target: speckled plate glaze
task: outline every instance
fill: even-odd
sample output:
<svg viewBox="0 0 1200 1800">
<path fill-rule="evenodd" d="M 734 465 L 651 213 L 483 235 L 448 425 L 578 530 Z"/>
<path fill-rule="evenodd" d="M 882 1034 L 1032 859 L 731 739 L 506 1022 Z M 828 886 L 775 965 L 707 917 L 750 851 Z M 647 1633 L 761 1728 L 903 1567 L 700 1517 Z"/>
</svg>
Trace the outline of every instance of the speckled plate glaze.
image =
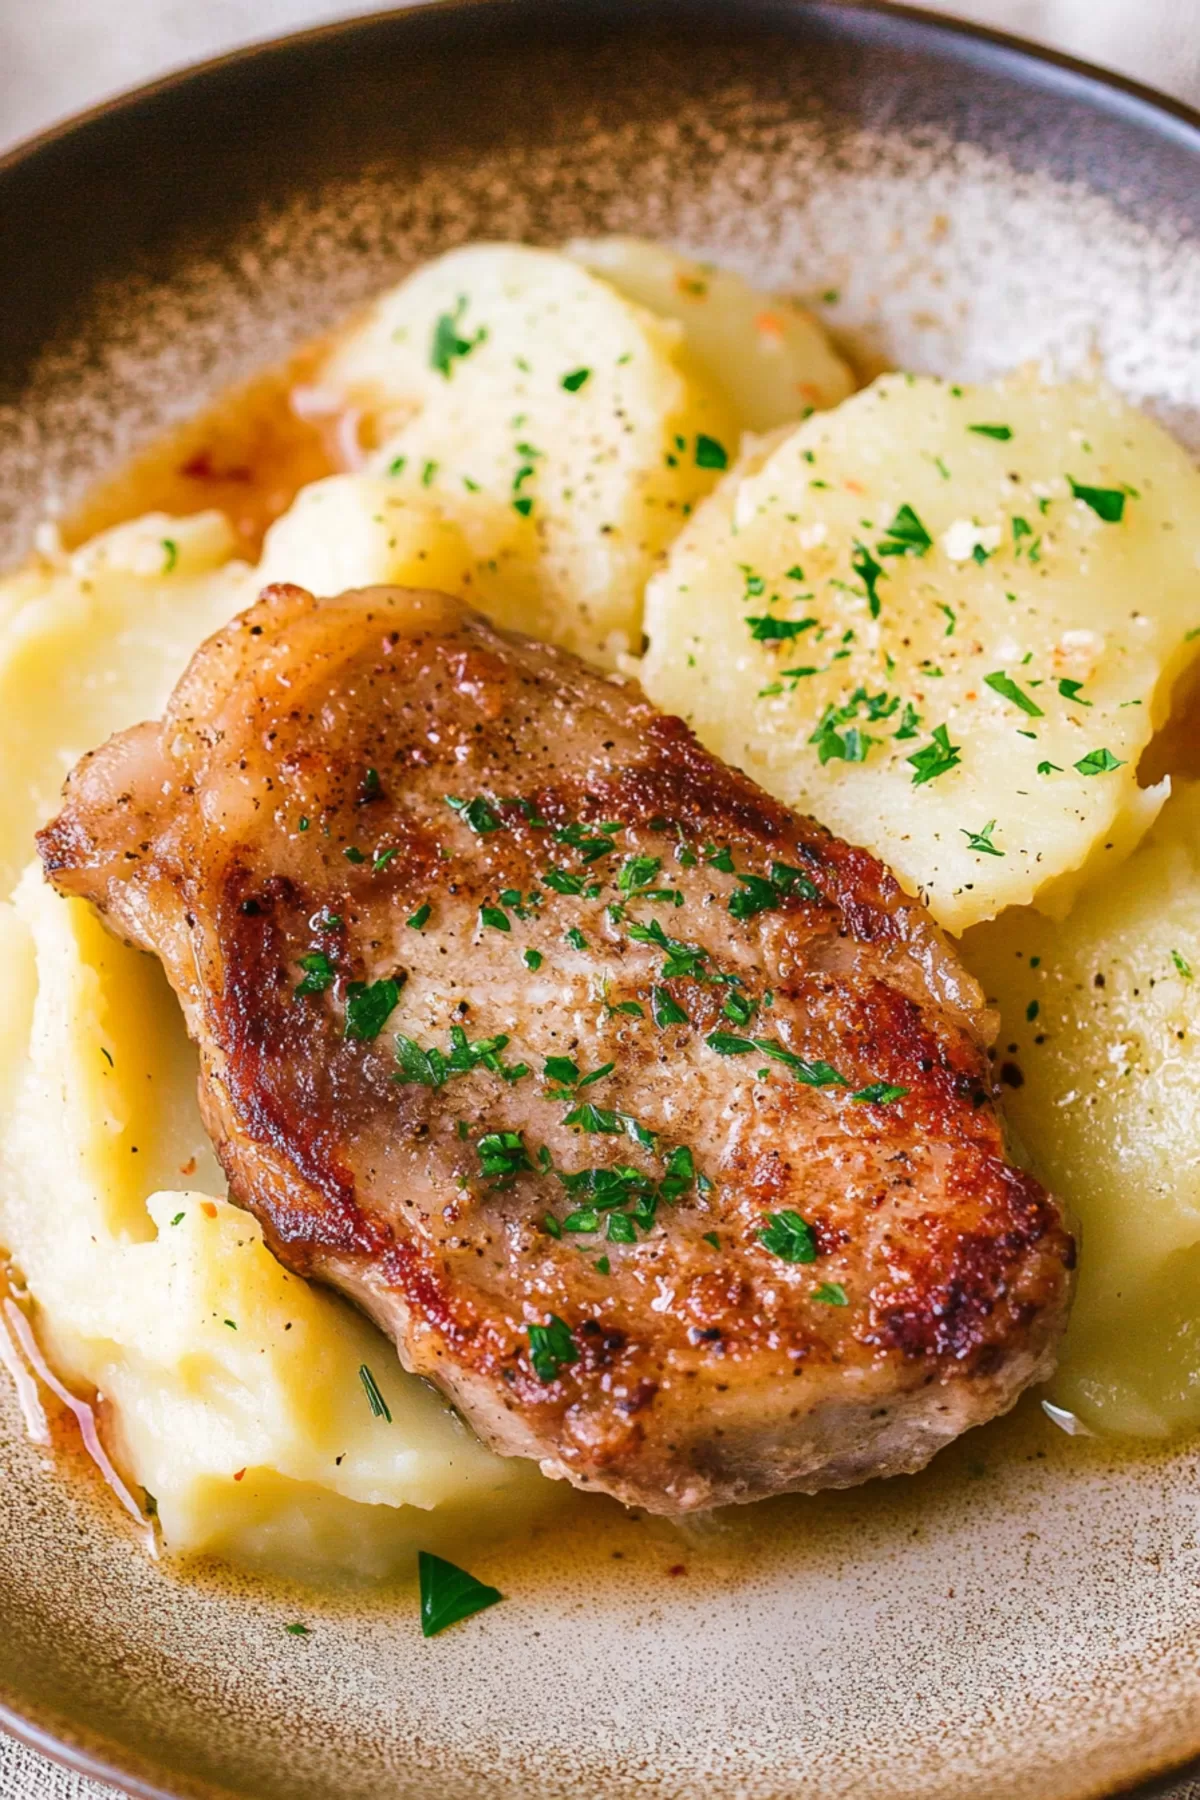
<svg viewBox="0 0 1200 1800">
<path fill-rule="evenodd" d="M 0 166 L 0 506 L 8 558 L 19 555 L 36 520 L 171 420 L 344 315 L 421 259 L 465 239 L 640 231 L 731 263 L 760 281 L 815 297 L 859 359 L 976 377 L 1034 357 L 1061 371 L 1094 363 L 1200 449 L 1200 122 L 1166 103 L 1010 43 L 901 11 L 765 0 L 476 0 L 341 25 L 197 70 L 56 132 Z M 252 1796 L 257 1800 L 498 1800 L 511 1796 L 661 1800 L 1077 1800 L 1118 1791 L 1200 1752 L 1200 1582 L 1194 1445 L 1147 1455 L 1061 1436 L 1033 1405 L 951 1449 L 925 1475 L 810 1501 L 782 1501 L 677 1531 L 594 1500 L 517 1546 L 473 1548 L 470 1566 L 505 1589 L 507 1602 L 430 1644 L 420 1640 L 412 1592 L 304 1594 L 211 1570 L 183 1574 L 151 1563 L 78 1472 L 31 1449 L 0 1383 L 0 1718 L 41 1747 L 147 1795 Z"/>
</svg>

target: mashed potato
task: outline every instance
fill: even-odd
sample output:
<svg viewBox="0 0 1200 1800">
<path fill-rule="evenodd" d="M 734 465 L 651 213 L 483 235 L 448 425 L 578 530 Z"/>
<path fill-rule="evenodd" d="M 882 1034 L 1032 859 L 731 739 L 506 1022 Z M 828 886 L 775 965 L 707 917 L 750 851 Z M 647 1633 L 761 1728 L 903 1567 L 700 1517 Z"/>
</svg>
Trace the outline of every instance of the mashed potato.
<svg viewBox="0 0 1200 1800">
<path fill-rule="evenodd" d="M 265 1249 L 257 1222 L 231 1205 L 196 1107 L 195 1063 L 178 1008 L 155 961 L 116 942 L 87 905 L 58 898 L 31 867 L 0 914 L 6 981 L 0 1020 L 0 1237 L 35 1300 L 37 1329 L 54 1365 L 69 1382 L 104 1394 L 113 1448 L 124 1471 L 154 1496 L 165 1545 L 176 1554 L 209 1551 L 307 1574 L 385 1574 L 421 1547 L 438 1549 L 479 1531 L 506 1529 L 546 1502 L 551 1489 L 531 1465 L 492 1457 L 427 1385 L 402 1373 L 390 1343 L 334 1296 L 288 1274 Z M 158 711 L 197 643 L 251 598 L 263 574 L 227 560 L 232 540 L 219 514 L 185 519 L 152 516 L 104 535 L 71 557 L 52 558 L 0 587 L 0 751 L 7 777 L 0 816 L 0 858 L 9 872 L 28 861 L 33 829 L 50 811 L 65 769 L 111 731 Z M 405 519 L 383 544 L 396 580 L 450 568 L 442 526 Z M 336 483 L 323 484 L 278 528 L 266 560 L 338 505 Z M 343 584 L 333 557 L 353 550 L 345 532 L 308 528 L 307 564 Z M 392 1415 L 390 1423 L 373 1414 L 359 1370 L 368 1367 Z M 373 500 L 366 492 L 353 516 L 371 526 Z"/>
<path fill-rule="evenodd" d="M 1114 876 L 1089 888 L 1061 924 L 1024 907 L 969 932 L 963 942 L 963 956 L 1003 1015 L 997 1050 L 1009 1117 L 1041 1176 L 1073 1208 L 1081 1227 L 1080 1283 L 1053 1395 L 1094 1427 L 1155 1438 L 1200 1425 L 1200 932 L 1200 783 L 1189 783 L 1172 796 L 1144 841 Z"/>
<path fill-rule="evenodd" d="M 1137 760 L 1166 712 L 1172 685 L 1200 644 L 1200 475 L 1165 432 L 1103 388 L 1081 384 L 1048 387 L 1025 375 L 991 387 L 962 388 L 926 378 L 891 376 L 800 427 L 730 478 L 696 512 L 648 589 L 643 680 L 653 700 L 688 719 L 708 746 L 782 798 L 881 856 L 951 932 L 1028 902 L 1061 916 L 1084 881 L 1132 849 L 1166 796 L 1137 786 Z"/>
</svg>

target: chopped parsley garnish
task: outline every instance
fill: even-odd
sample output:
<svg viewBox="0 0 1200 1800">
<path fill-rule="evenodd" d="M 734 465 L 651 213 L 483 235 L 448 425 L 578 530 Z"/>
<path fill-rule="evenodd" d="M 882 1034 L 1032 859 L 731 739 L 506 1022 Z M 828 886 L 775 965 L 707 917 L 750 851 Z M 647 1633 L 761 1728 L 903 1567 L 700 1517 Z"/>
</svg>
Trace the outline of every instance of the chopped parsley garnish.
<svg viewBox="0 0 1200 1800">
<path fill-rule="evenodd" d="M 702 965 L 709 955 L 703 948 L 685 943 L 668 936 L 658 921 L 654 919 L 648 926 L 632 921 L 628 926 L 629 937 L 636 942 L 652 945 L 666 953 L 661 973 L 665 980 L 685 976 L 702 977 Z"/>
<path fill-rule="evenodd" d="M 577 849 L 585 863 L 590 863 L 615 852 L 612 832 L 621 828 L 615 825 L 609 830 L 599 826 L 590 828 L 580 824 L 570 824 L 555 831 L 555 840 Z"/>
<path fill-rule="evenodd" d="M 1063 772 L 1061 767 L 1052 763 L 1051 761 L 1045 760 L 1038 763 L 1036 772 L 1040 775 L 1046 775 L 1052 772 Z"/>
<path fill-rule="evenodd" d="M 921 716 L 911 702 L 905 704 L 901 719 L 900 727 L 893 735 L 896 740 L 911 739 L 917 735 L 921 722 Z"/>
<path fill-rule="evenodd" d="M 329 958 L 323 951 L 313 951 L 298 958 L 298 965 L 307 972 L 294 990 L 294 999 L 326 991 L 335 980 L 335 971 Z"/>
<path fill-rule="evenodd" d="M 310 1635 L 310 1628 L 305 1624 L 301 1622 L 292 1622 L 286 1624 L 284 1628 L 287 1633 L 294 1636 L 302 1637 Z"/>
<path fill-rule="evenodd" d="M 511 922 L 505 912 L 497 907 L 485 904 L 480 907 L 479 914 L 480 925 L 484 928 L 492 928 L 508 934 L 511 930 Z"/>
<path fill-rule="evenodd" d="M 1080 697 L 1083 682 L 1072 679 L 1060 679 L 1058 683 L 1058 691 L 1060 695 L 1069 701 L 1081 706 L 1090 707 L 1093 703 Z"/>
<path fill-rule="evenodd" d="M 531 1324 L 527 1326 L 530 1343 L 530 1359 L 535 1373 L 540 1380 L 546 1383 L 556 1380 L 562 1368 L 576 1363 L 579 1359 L 579 1352 L 570 1329 L 559 1316 L 551 1314 L 546 1325 Z"/>
<path fill-rule="evenodd" d="M 582 367 L 568 373 L 561 378 L 560 384 L 563 389 L 570 393 L 576 393 L 587 383 L 591 374 L 590 368 Z"/>
<path fill-rule="evenodd" d="M 552 867 L 543 872 L 542 879 L 552 890 L 564 895 L 581 895 L 585 885 L 582 877 L 561 869 Z"/>
<path fill-rule="evenodd" d="M 399 1000 L 401 982 L 393 978 L 384 978 L 368 985 L 360 982 L 352 982 L 347 986 L 344 1035 L 347 1039 L 372 1040 L 377 1037 Z"/>
<path fill-rule="evenodd" d="M 529 1072 L 526 1064 L 507 1065 L 503 1062 L 501 1054 L 510 1041 L 505 1033 L 470 1042 L 463 1027 L 456 1025 L 449 1030 L 451 1049 L 446 1054 L 434 1047 L 424 1049 L 408 1036 L 396 1033 L 395 1048 L 398 1071 L 394 1078 L 399 1083 L 425 1086 L 437 1090 L 452 1076 L 465 1074 L 481 1066 L 510 1083 L 517 1081 Z"/>
<path fill-rule="evenodd" d="M 1074 498 L 1084 502 L 1103 522 L 1118 523 L 1122 520 L 1127 495 L 1122 489 L 1102 488 L 1079 483 L 1068 474 L 1067 478 Z"/>
<path fill-rule="evenodd" d="M 715 1250 L 719 1250 L 720 1246 L 720 1240 L 717 1232 L 709 1232 L 702 1235 L 702 1241 L 706 1242 Z"/>
<path fill-rule="evenodd" d="M 558 1091 L 551 1091 L 551 1099 L 572 1099 L 578 1090 L 592 1085 L 612 1073 L 615 1067 L 614 1062 L 609 1062 L 584 1076 L 573 1059 L 562 1056 L 553 1056 L 545 1059 L 544 1072 L 548 1080 L 557 1084 Z"/>
<path fill-rule="evenodd" d="M 526 968 L 533 972 L 539 970 L 544 960 L 542 953 L 533 948 L 528 948 L 522 952 L 522 960 Z"/>
<path fill-rule="evenodd" d="M 808 741 L 816 745 L 819 761 L 823 767 L 831 760 L 839 759 L 852 763 L 864 762 L 871 746 L 877 740 L 854 725 L 841 734 L 837 729 L 835 721 L 837 709 L 830 707 Z"/>
<path fill-rule="evenodd" d="M 863 1104 L 889 1105 L 906 1096 L 910 1090 L 904 1086 L 890 1084 L 882 1081 L 876 1081 L 865 1086 L 851 1095 L 851 1101 Z"/>
<path fill-rule="evenodd" d="M 970 424 L 967 428 L 970 432 L 1002 442 L 1010 441 L 1013 435 L 1012 428 L 1004 424 Z"/>
<path fill-rule="evenodd" d="M 453 312 L 441 314 L 436 320 L 431 345 L 430 366 L 449 380 L 455 361 L 466 357 L 486 336 L 486 331 L 481 327 L 471 339 L 465 339 L 459 333 L 459 325 L 467 305 L 467 296 L 459 296 Z"/>
<path fill-rule="evenodd" d="M 729 868 L 742 887 L 729 898 L 728 910 L 735 919 L 746 921 L 765 911 L 779 910 L 787 896 L 793 893 L 808 901 L 819 901 L 822 895 L 803 871 L 783 863 L 775 862 L 770 865 L 769 878 L 743 873 Z"/>
<path fill-rule="evenodd" d="M 392 1424 L 392 1416 L 385 1400 L 369 1367 L 364 1362 L 359 1369 L 359 1377 L 367 1397 L 373 1416 Z"/>
<path fill-rule="evenodd" d="M 812 1290 L 812 1299 L 818 1303 L 842 1307 L 847 1306 L 849 1302 L 844 1287 L 838 1283 L 827 1282 L 819 1285 Z"/>
<path fill-rule="evenodd" d="M 457 1566 L 428 1552 L 420 1551 L 418 1557 L 422 1636 L 429 1638 L 501 1601 L 503 1596 L 496 1588 L 485 1585 Z"/>
<path fill-rule="evenodd" d="M 468 800 L 446 794 L 445 801 L 477 835 L 484 835 L 503 829 L 503 821 L 486 798 L 480 795 Z"/>
<path fill-rule="evenodd" d="M 815 1235 L 811 1226 L 796 1211 L 785 1210 L 767 1215 L 767 1220 L 759 1235 L 759 1240 L 770 1253 L 789 1263 L 806 1264 L 816 1261 L 817 1251 Z"/>
<path fill-rule="evenodd" d="M 974 832 L 963 828 L 959 828 L 962 835 L 968 838 L 967 848 L 977 853 L 1000 857 L 1006 854 L 993 844 L 992 835 L 996 826 L 996 820 L 994 819 L 985 824 L 980 831 Z"/>
<path fill-rule="evenodd" d="M 750 1024 L 757 1009 L 756 1003 L 747 996 L 734 990 L 730 992 L 722 1007 L 722 1015 L 736 1025 L 744 1028 Z"/>
<path fill-rule="evenodd" d="M 564 940 L 571 947 L 579 951 L 587 950 L 587 941 L 582 932 L 578 927 L 573 926 L 568 928 L 564 934 Z"/>
<path fill-rule="evenodd" d="M 723 470 L 728 467 L 728 452 L 720 441 L 708 435 L 701 433 L 696 436 L 694 453 L 696 466 L 707 469 Z"/>
<path fill-rule="evenodd" d="M 816 746 L 821 766 L 836 758 L 854 763 L 865 761 L 871 746 L 879 740 L 851 722 L 864 713 L 868 724 L 892 717 L 900 705 L 899 695 L 889 696 L 884 690 L 872 696 L 861 684 L 841 706 L 828 705 L 808 741 Z M 837 727 L 849 724 L 849 728 L 842 733 Z"/>
<path fill-rule="evenodd" d="M 1026 1008 L 1025 1017 L 1027 1023 L 1032 1023 L 1037 1019 L 1040 1009 L 1040 1004 L 1037 999 L 1033 999 L 1028 1004 Z"/>
<path fill-rule="evenodd" d="M 360 849 L 355 846 L 346 846 L 343 850 L 343 855 L 345 859 L 355 865 L 362 864 L 366 859 L 364 854 Z"/>
<path fill-rule="evenodd" d="M 629 857 L 622 866 L 617 877 L 617 885 L 620 891 L 633 895 L 646 888 L 652 883 L 662 867 L 662 859 L 644 855 Z"/>
<path fill-rule="evenodd" d="M 185 1211 L 180 1211 L 171 1218 L 170 1223 L 171 1226 L 176 1226 L 185 1218 Z"/>
<path fill-rule="evenodd" d="M 746 620 L 753 640 L 762 642 L 791 640 L 817 625 L 817 619 L 809 617 L 799 620 L 785 620 L 766 615 L 747 615 Z"/>
<path fill-rule="evenodd" d="M 429 903 L 424 903 L 407 919 L 406 923 L 409 927 L 419 931 L 423 928 L 431 915 L 431 907 Z"/>
<path fill-rule="evenodd" d="M 1085 776 L 1093 776 L 1114 770 L 1124 765 L 1123 761 L 1117 758 L 1106 748 L 1099 748 L 1088 753 L 1072 765 L 1077 772 Z"/>
<path fill-rule="evenodd" d="M 909 554 L 923 556 L 932 544 L 932 538 L 911 506 L 902 503 L 888 528 L 884 537 L 876 546 L 879 556 L 893 556 Z"/>
<path fill-rule="evenodd" d="M 677 1024 L 685 1025 L 689 1023 L 688 1015 L 674 999 L 665 987 L 656 985 L 651 989 L 651 1005 L 654 1022 L 660 1029 Z"/>
<path fill-rule="evenodd" d="M 170 538 L 161 540 L 164 553 L 164 562 L 162 570 L 162 574 L 169 574 L 175 567 L 178 560 L 178 543 Z"/>
<path fill-rule="evenodd" d="M 556 1170 L 557 1177 L 569 1195 L 579 1203 L 561 1222 L 561 1230 L 585 1235 L 603 1229 L 609 1242 L 635 1244 L 638 1230 L 648 1234 L 653 1227 L 660 1202 L 673 1205 L 695 1185 L 709 1193 L 713 1184 L 697 1174 L 691 1149 L 682 1146 L 663 1152 L 665 1168 L 661 1178 L 630 1165 L 586 1168 L 571 1174 Z M 650 1142 L 644 1147 L 654 1148 L 654 1134 L 645 1133 Z"/>
<path fill-rule="evenodd" d="M 801 1084 L 821 1088 L 829 1086 L 849 1087 L 849 1081 L 824 1060 L 809 1061 L 788 1051 L 773 1040 L 759 1037 L 751 1039 L 720 1031 L 711 1034 L 705 1039 L 706 1045 L 720 1055 L 731 1056 L 749 1054 L 755 1050 L 783 1064 Z"/>
<path fill-rule="evenodd" d="M 586 1133 L 613 1136 L 627 1136 L 645 1148 L 654 1149 L 658 1136 L 629 1114 L 597 1106 L 593 1103 L 585 1101 L 568 1112 L 564 1118 L 564 1125 L 573 1126 Z"/>
<path fill-rule="evenodd" d="M 534 1170 L 521 1132 L 502 1131 L 483 1134 L 476 1144 L 482 1174 L 493 1186 L 506 1187 L 520 1174 Z"/>
<path fill-rule="evenodd" d="M 1193 970 L 1187 961 L 1177 949 L 1172 949 L 1170 953 L 1172 962 L 1176 970 L 1184 980 L 1191 981 L 1193 977 Z"/>
<path fill-rule="evenodd" d="M 642 1222 L 644 1230 L 649 1231 L 653 1223 L 654 1195 L 649 1195 L 644 1204 L 652 1210 L 636 1221 L 632 1216 L 617 1212 L 610 1212 L 607 1216 L 606 1234 L 609 1241 L 616 1243 L 636 1243 L 636 1223 Z"/>
<path fill-rule="evenodd" d="M 856 540 L 851 561 L 851 568 L 863 583 L 868 601 L 870 616 L 874 619 L 879 617 L 881 605 L 877 590 L 877 583 L 884 574 L 883 568 L 873 557 L 865 545 Z"/>
<path fill-rule="evenodd" d="M 933 742 L 908 756 L 906 760 L 914 769 L 912 785 L 921 785 L 939 777 L 956 767 L 961 762 L 960 746 L 953 746 L 949 740 L 948 729 L 944 724 L 933 729 L 931 735 Z"/>
<path fill-rule="evenodd" d="M 985 684 L 1001 697 L 1008 700 L 1030 717 L 1043 717 L 1043 709 L 1003 671 L 997 671 L 984 676 Z"/>
</svg>

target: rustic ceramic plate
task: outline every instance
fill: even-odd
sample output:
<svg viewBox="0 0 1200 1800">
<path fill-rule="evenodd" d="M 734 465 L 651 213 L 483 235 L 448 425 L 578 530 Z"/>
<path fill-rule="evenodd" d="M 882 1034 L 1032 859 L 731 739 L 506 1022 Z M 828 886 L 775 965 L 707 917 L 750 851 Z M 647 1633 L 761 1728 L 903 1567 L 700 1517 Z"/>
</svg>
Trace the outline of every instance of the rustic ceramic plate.
<svg viewBox="0 0 1200 1800">
<path fill-rule="evenodd" d="M 1012 44 L 905 12 L 773 0 L 477 1 L 341 25 L 205 67 L 54 133 L 0 167 L 0 501 L 11 556 L 44 510 L 215 391 L 335 321 L 419 260 L 467 238 L 639 231 L 730 262 L 762 282 L 812 295 L 860 358 L 977 377 L 1035 356 L 1063 369 L 1093 361 L 1200 448 L 1200 124 L 1177 107 Z M 6 1392 L 0 1399 L 0 1688 L 10 1729 L 141 1794 L 340 1800 L 589 1796 L 722 1800 L 847 1795 L 857 1800 L 1077 1800 L 1114 1791 L 1200 1752 L 1200 1583 L 1194 1447 L 1141 1456 L 1059 1435 L 1033 1405 L 949 1451 L 928 1474 L 821 1500 L 772 1503 L 681 1535 L 597 1501 L 516 1548 L 476 1547 L 471 1564 L 508 1602 L 430 1644 L 418 1636 L 412 1593 L 303 1595 L 210 1571 L 186 1578 L 151 1565 L 86 1483 L 29 1448 Z"/>
</svg>

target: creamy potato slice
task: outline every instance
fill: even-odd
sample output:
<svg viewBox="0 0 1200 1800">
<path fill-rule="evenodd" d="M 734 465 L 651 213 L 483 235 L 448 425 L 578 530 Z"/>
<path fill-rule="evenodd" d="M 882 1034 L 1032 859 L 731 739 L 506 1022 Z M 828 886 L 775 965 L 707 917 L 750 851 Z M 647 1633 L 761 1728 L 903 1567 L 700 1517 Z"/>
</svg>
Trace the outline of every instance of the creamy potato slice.
<svg viewBox="0 0 1200 1800">
<path fill-rule="evenodd" d="M 422 267 L 376 305 L 363 325 L 342 338 L 317 376 L 321 386 L 359 408 L 364 436 L 380 445 L 369 460 L 372 473 L 389 475 L 399 496 L 434 503 L 464 534 L 473 560 L 474 596 L 493 617 L 605 663 L 639 646 L 643 587 L 663 548 L 736 452 L 737 423 L 727 403 L 690 360 L 682 327 L 632 304 L 567 256 L 516 245 L 494 244 L 458 249 Z"/>
<path fill-rule="evenodd" d="M 927 378 L 892 376 L 804 424 L 700 506 L 648 588 L 643 682 L 655 702 L 686 717 L 706 744 L 782 798 L 875 852 L 955 933 L 1014 904 L 1063 913 L 1086 878 L 1119 862 L 1152 821 L 1167 792 L 1138 787 L 1137 760 L 1165 714 L 1174 680 L 1200 649 L 1200 476 L 1168 434 L 1101 386 L 1047 386 L 1024 374 L 990 387 L 961 388 Z"/>
<path fill-rule="evenodd" d="M 800 302 L 788 296 L 762 293 L 733 271 L 690 259 L 648 240 L 624 237 L 572 240 L 566 251 L 633 301 L 663 318 L 675 319 L 685 330 L 689 350 L 710 380 L 724 392 L 743 428 L 759 434 L 803 418 L 808 412 L 835 406 L 855 389 L 853 373 L 831 344 L 821 324 Z"/>
<path fill-rule="evenodd" d="M 1200 1426 L 1200 783 L 1187 783 L 1172 796 L 1143 842 L 1114 876 L 1090 886 L 1064 921 L 1056 924 L 1029 908 L 1015 909 L 965 935 L 963 956 L 1003 1015 L 996 1057 L 1006 1089 L 1006 1109 L 1039 1174 L 1073 1207 L 1082 1228 L 1079 1286 L 1053 1396 L 1094 1427 L 1156 1438 Z"/>
<path fill-rule="evenodd" d="M 102 534 L 70 555 L 52 549 L 0 586 L 0 738 L 6 778 L 0 786 L 0 893 L 7 893 L 33 852 L 33 832 L 56 808 L 62 782 L 74 761 L 117 729 L 159 712 L 197 644 L 252 598 L 254 589 L 247 565 L 232 561 L 235 539 L 223 514 L 209 511 L 183 519 L 153 514 Z"/>
</svg>

